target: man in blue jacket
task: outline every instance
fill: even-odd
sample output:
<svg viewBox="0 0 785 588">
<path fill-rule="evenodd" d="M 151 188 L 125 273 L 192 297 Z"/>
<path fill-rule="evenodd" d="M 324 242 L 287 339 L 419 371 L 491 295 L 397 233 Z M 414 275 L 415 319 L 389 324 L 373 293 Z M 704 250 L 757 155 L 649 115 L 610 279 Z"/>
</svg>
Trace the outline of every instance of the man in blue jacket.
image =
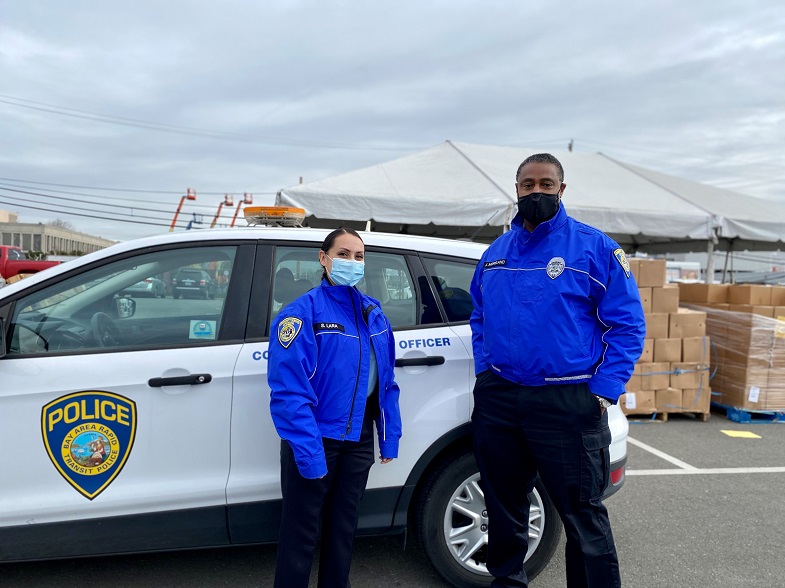
<svg viewBox="0 0 785 588">
<path fill-rule="evenodd" d="M 478 265 L 470 288 L 475 307 L 471 319 L 476 377 L 473 414 L 474 446 L 489 517 L 488 571 L 495 577 L 492 587 L 529 586 L 523 563 L 527 552 L 529 507 L 528 498 L 538 472 L 563 521 L 566 534 L 567 587 L 614 588 L 621 586 L 617 555 L 607 512 L 601 500 L 609 479 L 609 432 L 606 409 L 622 395 L 643 348 L 645 322 L 637 287 L 622 248 L 602 232 L 568 217 L 561 200 L 565 187 L 562 164 L 550 154 L 535 154 L 524 160 L 515 176 L 519 210 L 509 230 L 490 245 Z"/>
</svg>

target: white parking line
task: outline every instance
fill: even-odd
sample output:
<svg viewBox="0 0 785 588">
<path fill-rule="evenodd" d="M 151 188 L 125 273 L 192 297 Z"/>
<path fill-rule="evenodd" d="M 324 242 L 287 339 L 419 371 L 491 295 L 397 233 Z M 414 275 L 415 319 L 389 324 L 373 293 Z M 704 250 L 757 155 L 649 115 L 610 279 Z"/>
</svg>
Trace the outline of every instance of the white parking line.
<svg viewBox="0 0 785 588">
<path fill-rule="evenodd" d="M 626 476 L 647 476 L 670 475 L 691 475 L 714 474 L 742 474 L 765 473 L 785 473 L 785 467 L 740 467 L 738 468 L 718 468 L 696 469 L 661 469 L 639 470 L 627 470 Z"/>
<path fill-rule="evenodd" d="M 642 442 L 636 440 L 628 436 L 627 442 L 635 446 L 645 450 L 684 470 L 693 471 L 699 469 L 661 451 Z M 631 471 L 627 471 L 628 475 L 632 473 Z M 662 469 L 657 471 L 663 471 Z"/>
</svg>

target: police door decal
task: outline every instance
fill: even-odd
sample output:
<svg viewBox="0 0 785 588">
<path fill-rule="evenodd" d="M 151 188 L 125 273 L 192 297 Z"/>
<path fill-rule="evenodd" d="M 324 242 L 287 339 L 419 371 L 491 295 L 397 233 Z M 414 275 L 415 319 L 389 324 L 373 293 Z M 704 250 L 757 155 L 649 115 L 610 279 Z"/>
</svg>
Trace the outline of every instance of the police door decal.
<svg viewBox="0 0 785 588">
<path fill-rule="evenodd" d="M 131 451 L 135 439 L 137 412 L 135 402 L 117 394 L 99 391 L 85 391 L 65 395 L 45 405 L 42 410 L 41 423 L 44 444 L 51 461 L 65 480 L 90 501 L 108 487 L 121 471 Z"/>
</svg>

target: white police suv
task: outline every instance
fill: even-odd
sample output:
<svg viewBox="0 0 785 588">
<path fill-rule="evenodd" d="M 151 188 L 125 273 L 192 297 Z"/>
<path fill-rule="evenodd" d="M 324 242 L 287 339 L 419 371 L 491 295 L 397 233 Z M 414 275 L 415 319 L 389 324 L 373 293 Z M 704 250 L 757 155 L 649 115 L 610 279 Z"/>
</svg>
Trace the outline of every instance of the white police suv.
<svg viewBox="0 0 785 588">
<path fill-rule="evenodd" d="M 4 456 L 0 485 L 0 562 L 270 542 L 276 541 L 280 517 L 279 442 L 271 420 L 266 375 L 269 324 L 283 306 L 318 283 L 322 271 L 316 254 L 327 231 L 297 228 L 253 228 L 179 232 L 122 243 L 50 269 L 0 290 L 0 443 Z M 487 520 L 471 446 L 470 418 L 474 380 L 469 320 L 472 304 L 467 290 L 484 245 L 370 232 L 362 235 L 366 245 L 366 277 L 359 287 L 379 301 L 394 328 L 397 351 L 396 370 L 404 430 L 399 459 L 384 467 L 373 467 L 361 508 L 360 535 L 416 532 L 435 569 L 456 586 L 488 585 L 484 561 Z M 530 554 L 526 565 L 531 577 L 541 571 L 554 553 L 562 526 L 540 483 L 530 495 Z M 610 494 L 623 484 L 628 424 L 618 407 L 610 407 L 609 421 L 613 437 Z M 202 270 L 215 282 L 214 297 L 174 297 L 178 271 L 185 268 Z M 132 285 L 148 279 L 165 283 L 164 297 L 134 297 Z"/>
</svg>

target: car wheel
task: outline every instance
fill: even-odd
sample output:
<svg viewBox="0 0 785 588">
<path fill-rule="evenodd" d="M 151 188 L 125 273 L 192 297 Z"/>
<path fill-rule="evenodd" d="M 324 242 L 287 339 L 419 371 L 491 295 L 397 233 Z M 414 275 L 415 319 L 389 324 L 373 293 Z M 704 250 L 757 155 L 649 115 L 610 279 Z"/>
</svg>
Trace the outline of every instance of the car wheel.
<svg viewBox="0 0 785 588">
<path fill-rule="evenodd" d="M 487 545 L 487 518 L 484 495 L 479 485 L 480 476 L 474 457 L 471 453 L 466 453 L 437 470 L 427 481 L 418 504 L 417 521 L 419 539 L 432 565 L 443 578 L 457 587 L 487 587 L 491 577 L 485 566 Z M 552 557 L 561 536 L 561 523 L 556 511 L 538 477 L 534 489 L 529 495 L 530 504 L 529 529 L 529 549 L 524 566 L 530 580 L 537 576 L 545 567 Z"/>
</svg>

